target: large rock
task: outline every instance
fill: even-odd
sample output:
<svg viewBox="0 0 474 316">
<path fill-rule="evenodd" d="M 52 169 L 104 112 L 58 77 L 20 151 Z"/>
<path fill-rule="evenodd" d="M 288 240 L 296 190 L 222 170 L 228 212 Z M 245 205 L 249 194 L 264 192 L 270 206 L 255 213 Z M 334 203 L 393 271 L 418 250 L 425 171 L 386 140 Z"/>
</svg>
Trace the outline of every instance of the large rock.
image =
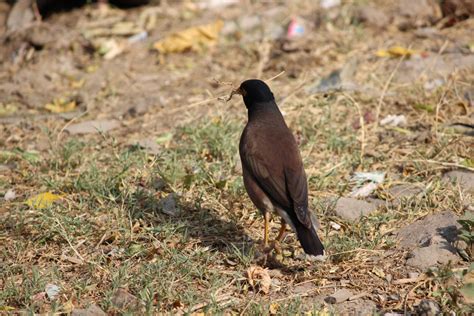
<svg viewBox="0 0 474 316">
<path fill-rule="evenodd" d="M 440 80 L 444 82 L 446 78 L 456 71 L 466 69 L 470 69 L 474 68 L 474 54 L 467 55 L 460 53 L 448 53 L 441 55 L 431 54 L 427 57 L 413 58 L 403 61 L 393 79 L 395 83 L 404 84 L 410 84 L 419 82 L 421 80 L 425 79 L 432 84 L 437 85 L 433 82 Z M 386 64 L 391 70 L 398 61 L 394 60 Z M 384 71 L 388 71 L 386 68 Z"/>
<path fill-rule="evenodd" d="M 372 315 L 376 314 L 377 308 L 376 304 L 372 301 L 368 300 L 353 300 L 351 301 L 346 301 L 340 304 L 334 305 L 334 315 Z M 330 311 L 332 309 L 330 306 Z"/>
<path fill-rule="evenodd" d="M 120 122 L 116 120 L 95 120 L 91 121 L 87 121 L 75 124 L 70 125 L 65 129 L 68 133 L 73 134 L 83 134 L 100 133 L 104 133 L 119 127 L 120 126 Z"/>
<path fill-rule="evenodd" d="M 399 241 L 399 245 L 403 248 L 411 250 L 407 265 L 423 269 L 441 264 L 445 264 L 450 261 L 454 263 L 459 261 L 460 259 L 455 248 L 452 244 L 456 240 L 458 229 L 461 225 L 456 221 L 460 218 L 452 212 L 447 211 L 437 214 L 429 215 L 422 219 L 398 230 L 396 234 Z"/>
<path fill-rule="evenodd" d="M 415 248 L 410 254 L 406 264 L 410 266 L 425 270 L 430 267 L 440 265 L 446 264 L 450 262 L 455 263 L 461 260 L 457 253 L 456 248 L 454 247 L 441 237 L 440 236 L 436 236 L 428 240 L 429 245 L 419 248 Z"/>
<path fill-rule="evenodd" d="M 441 16 L 441 10 L 438 5 L 437 0 L 398 0 L 398 16 L 401 21 L 397 24 L 401 30 L 405 30 L 422 26 L 430 25 L 437 21 Z"/>
<path fill-rule="evenodd" d="M 388 191 L 392 199 L 392 204 L 394 205 L 398 205 L 404 200 L 409 199 L 414 197 L 423 191 L 423 189 L 419 186 L 412 184 L 402 184 L 391 187 Z"/>
<path fill-rule="evenodd" d="M 340 197 L 338 200 L 335 207 L 335 213 L 342 218 L 347 220 L 354 221 L 373 212 L 377 209 L 377 205 L 353 198 Z"/>
<path fill-rule="evenodd" d="M 121 288 L 119 288 L 114 294 L 111 300 L 113 306 L 119 309 L 127 309 L 129 308 L 136 309 L 140 308 L 141 302 L 138 298 L 130 293 L 125 289 Z"/>
<path fill-rule="evenodd" d="M 369 5 L 365 5 L 360 7 L 356 10 L 354 18 L 357 22 L 362 23 L 368 26 L 382 29 L 388 27 L 390 22 L 390 18 L 381 9 L 374 6 Z"/>
<path fill-rule="evenodd" d="M 447 172 L 443 177 L 443 179 L 448 181 L 451 182 L 459 184 L 459 185 L 463 190 L 468 191 L 474 191 L 474 172 L 457 170 L 452 170 L 454 171 Z"/>
</svg>

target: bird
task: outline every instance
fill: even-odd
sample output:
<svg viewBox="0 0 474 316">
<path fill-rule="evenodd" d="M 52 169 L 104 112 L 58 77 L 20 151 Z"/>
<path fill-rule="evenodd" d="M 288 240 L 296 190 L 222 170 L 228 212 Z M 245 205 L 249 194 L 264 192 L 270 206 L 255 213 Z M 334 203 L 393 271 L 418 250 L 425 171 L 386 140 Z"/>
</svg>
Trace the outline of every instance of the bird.
<svg viewBox="0 0 474 316">
<path fill-rule="evenodd" d="M 232 91 L 229 100 L 234 94 L 241 95 L 248 112 L 248 120 L 240 139 L 239 148 L 244 186 L 251 200 L 256 207 L 264 215 L 264 249 L 273 249 L 285 237 L 287 223 L 295 233 L 305 253 L 316 256 L 324 254 L 324 247 L 316 232 L 317 220 L 308 208 L 308 188 L 306 175 L 300 153 L 295 139 L 276 103 L 273 93 L 265 82 L 257 79 L 250 79 L 242 82 L 238 88 Z M 269 248 L 269 228 L 271 215 L 275 213 L 281 217 L 281 227 L 272 247 Z"/>
</svg>

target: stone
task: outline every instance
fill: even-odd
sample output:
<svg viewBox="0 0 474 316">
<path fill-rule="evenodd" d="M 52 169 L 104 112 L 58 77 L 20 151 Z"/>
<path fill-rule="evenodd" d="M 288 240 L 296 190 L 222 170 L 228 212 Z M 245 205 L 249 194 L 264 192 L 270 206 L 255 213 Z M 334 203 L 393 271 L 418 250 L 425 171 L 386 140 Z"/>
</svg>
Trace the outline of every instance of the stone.
<svg viewBox="0 0 474 316">
<path fill-rule="evenodd" d="M 371 213 L 377 209 L 376 205 L 364 201 L 353 198 L 340 197 L 337 201 L 335 208 L 335 213 L 340 217 L 350 221 L 354 221 L 358 219 L 363 216 L 365 216 Z"/>
<path fill-rule="evenodd" d="M 409 266 L 418 268 L 424 270 L 431 267 L 439 265 L 443 265 L 449 263 L 456 263 L 460 261 L 460 258 L 456 254 L 456 249 L 451 245 L 446 242 L 439 242 L 437 239 L 430 241 L 432 244 L 426 247 L 417 248 L 412 251 L 406 263 Z"/>
<path fill-rule="evenodd" d="M 346 301 L 336 305 L 334 305 L 334 315 L 375 315 L 377 310 L 377 306 L 376 306 L 375 302 L 368 300 L 352 300 L 350 301 Z"/>
<path fill-rule="evenodd" d="M 156 155 L 160 153 L 161 152 L 161 148 L 158 144 L 155 139 L 151 137 L 146 137 L 148 138 L 143 138 L 129 142 L 133 146 L 137 146 L 143 149 L 147 152 Z"/>
<path fill-rule="evenodd" d="M 402 184 L 391 187 L 388 191 L 388 192 L 392 198 L 392 204 L 394 205 L 398 205 L 405 199 L 409 199 L 417 195 L 423 191 L 423 189 L 416 185 L 412 184 Z"/>
<path fill-rule="evenodd" d="M 294 287 L 293 286 L 292 293 L 295 294 L 303 294 L 308 293 L 317 289 L 317 287 L 314 283 L 310 282 L 305 282 L 307 283 L 303 283 Z"/>
<path fill-rule="evenodd" d="M 34 13 L 32 8 L 33 0 L 18 0 L 13 6 L 9 14 L 7 21 L 7 31 L 16 31 L 25 28 L 33 23 L 35 19 Z"/>
<path fill-rule="evenodd" d="M 356 21 L 372 27 L 378 28 L 382 29 L 387 27 L 390 22 L 390 18 L 380 9 L 376 7 L 369 5 L 365 5 L 360 7 L 356 10 L 355 17 Z"/>
<path fill-rule="evenodd" d="M 415 311 L 416 311 L 416 315 L 423 316 L 431 316 L 440 315 L 441 313 L 441 309 L 439 305 L 435 301 L 426 299 L 422 299 L 420 303 L 416 306 Z"/>
<path fill-rule="evenodd" d="M 431 81 L 438 79 L 443 79 L 449 77 L 453 72 L 474 67 L 474 55 L 472 54 L 467 55 L 460 53 L 447 53 L 440 56 L 433 54 L 429 54 L 428 56 L 421 58 L 411 58 L 402 62 L 400 65 L 399 70 L 393 77 L 393 81 L 402 84 L 409 84 L 419 82 L 420 78 L 420 74 L 423 74 L 423 78 L 429 79 Z M 389 63 L 388 67 L 394 67 L 392 63 Z"/>
<path fill-rule="evenodd" d="M 87 121 L 70 125 L 64 130 L 73 135 L 80 134 L 87 134 L 100 133 L 100 132 L 104 133 L 117 128 L 120 126 L 120 122 L 116 120 L 95 120 L 91 121 Z"/>
<path fill-rule="evenodd" d="M 458 170 L 454 170 L 444 174 L 443 179 L 448 181 L 451 182 L 458 183 L 460 187 L 464 190 L 469 191 L 474 191 L 474 172 Z"/>
<path fill-rule="evenodd" d="M 460 225 L 457 221 L 459 218 L 456 214 L 450 211 L 447 211 L 436 214 L 429 215 L 424 218 L 406 226 L 398 230 L 396 233 L 398 239 L 401 247 L 408 249 L 412 249 L 426 244 L 429 239 L 436 235 L 442 236 L 447 242 L 451 243 L 455 241 L 457 237 L 457 231 Z"/>
<path fill-rule="evenodd" d="M 341 303 L 348 300 L 349 298 L 353 296 L 353 294 L 350 290 L 346 289 L 339 289 L 341 290 L 337 290 L 334 294 L 328 296 L 323 300 L 327 303 L 330 304 L 334 304 Z"/>
<path fill-rule="evenodd" d="M 416 28 L 422 26 L 430 25 L 437 21 L 441 16 L 441 11 L 437 2 L 437 0 L 419 0 L 415 1 L 411 0 L 398 0 L 398 14 L 397 15 L 400 19 L 398 26 L 400 30 L 404 31 L 412 28 Z"/>
<path fill-rule="evenodd" d="M 5 174 L 17 168 L 16 164 L 12 162 L 11 163 L 5 164 L 0 164 L 0 174 L 5 173 Z"/>
<path fill-rule="evenodd" d="M 172 193 L 161 199 L 158 203 L 158 208 L 164 213 L 171 216 L 175 216 L 179 214 L 179 210 L 177 206 L 177 195 L 173 193 Z"/>
<path fill-rule="evenodd" d="M 131 294 L 126 290 L 122 288 L 119 288 L 114 294 L 111 300 L 112 303 L 116 308 L 123 309 L 130 307 L 133 308 L 138 308 L 140 304 L 140 300 L 135 296 Z"/>
<path fill-rule="evenodd" d="M 72 316 L 106 316 L 107 314 L 99 307 L 98 306 L 93 304 L 94 305 L 91 305 L 85 309 L 76 309 L 72 310 L 71 315 Z"/>
<path fill-rule="evenodd" d="M 448 263 L 449 262 L 456 263 L 460 261 L 460 257 L 457 254 L 456 248 L 452 245 L 457 238 L 458 229 L 461 225 L 456 221 L 459 219 L 457 215 L 449 211 L 427 216 L 423 219 L 409 225 L 400 229 L 396 233 L 401 247 L 407 249 L 411 250 L 408 258 L 406 264 L 413 267 L 424 270 L 430 267 Z"/>
<path fill-rule="evenodd" d="M 5 194 L 4 196 L 4 200 L 6 201 L 10 201 L 15 199 L 16 197 L 16 193 L 13 189 L 9 189 Z"/>
</svg>

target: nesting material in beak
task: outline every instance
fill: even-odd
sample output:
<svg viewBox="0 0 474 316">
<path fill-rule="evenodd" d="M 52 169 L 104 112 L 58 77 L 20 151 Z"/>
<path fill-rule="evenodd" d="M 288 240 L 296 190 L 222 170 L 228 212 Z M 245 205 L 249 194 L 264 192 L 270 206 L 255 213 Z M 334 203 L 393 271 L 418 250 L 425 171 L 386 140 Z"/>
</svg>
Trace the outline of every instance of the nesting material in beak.
<svg viewBox="0 0 474 316">
<path fill-rule="evenodd" d="M 232 99 L 233 95 L 237 94 L 238 95 L 245 95 L 244 90 L 243 92 L 241 88 L 240 90 L 240 87 L 232 91 L 230 95 L 226 101 L 228 102 L 229 101 Z"/>
</svg>

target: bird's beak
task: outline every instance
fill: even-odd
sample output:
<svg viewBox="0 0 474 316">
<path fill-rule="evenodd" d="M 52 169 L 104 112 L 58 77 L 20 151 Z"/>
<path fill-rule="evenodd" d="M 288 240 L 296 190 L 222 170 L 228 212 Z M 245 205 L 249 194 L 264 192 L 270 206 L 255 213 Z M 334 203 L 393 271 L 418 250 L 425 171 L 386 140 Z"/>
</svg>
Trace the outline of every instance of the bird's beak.
<svg viewBox="0 0 474 316">
<path fill-rule="evenodd" d="M 245 95 L 245 93 L 240 87 L 232 91 L 228 99 L 226 100 L 229 101 L 232 99 L 233 95 L 237 94 L 238 95 Z"/>
</svg>

